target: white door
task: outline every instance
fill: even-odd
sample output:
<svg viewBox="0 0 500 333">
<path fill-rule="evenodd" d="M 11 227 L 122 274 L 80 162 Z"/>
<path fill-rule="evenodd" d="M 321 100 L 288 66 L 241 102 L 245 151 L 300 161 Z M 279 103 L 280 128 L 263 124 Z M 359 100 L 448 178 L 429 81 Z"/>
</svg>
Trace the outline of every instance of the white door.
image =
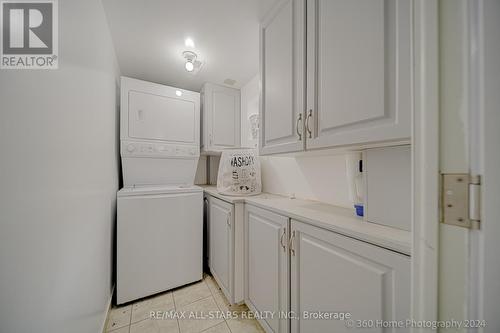
<svg viewBox="0 0 500 333">
<path fill-rule="evenodd" d="M 500 2 L 496 0 L 476 1 L 469 6 L 471 23 L 470 58 L 471 71 L 470 76 L 470 111 L 469 119 L 471 123 L 469 143 L 471 174 L 481 175 L 481 215 L 480 230 L 471 230 L 471 241 L 470 246 L 471 254 L 469 270 L 471 274 L 465 278 L 470 284 L 469 318 L 483 320 L 487 323 L 487 327 L 479 330 L 469 330 L 473 332 L 500 332 L 500 314 L 499 310 L 500 292 L 500 265 L 498 256 L 500 252 L 500 243 L 498 239 L 500 232 L 500 179 L 499 175 L 500 165 L 499 145 L 500 141 L 500 38 Z"/>
<path fill-rule="evenodd" d="M 410 330 L 398 328 L 392 331 L 373 327 L 356 329 L 357 325 L 363 324 L 357 320 L 404 320 L 410 317 L 410 257 L 303 223 L 292 219 L 291 224 L 291 311 L 303 317 L 305 313 L 320 312 L 349 312 L 353 320 L 352 327 L 344 320 L 291 320 L 291 333 L 328 332 L 340 333 L 345 332 L 406 332 Z"/>
<path fill-rule="evenodd" d="M 241 114 L 240 109 L 240 91 L 236 89 L 225 87 L 210 83 L 206 83 L 204 87 L 203 96 L 204 100 L 203 111 L 203 117 L 205 125 L 207 139 L 205 151 L 219 151 L 225 148 L 234 148 L 239 147 L 241 138 L 240 131 L 241 126 L 240 121 Z"/>
<path fill-rule="evenodd" d="M 233 209 L 233 205 L 213 197 L 209 197 L 209 217 L 210 257 L 209 261 L 210 265 L 210 269 L 217 282 L 228 299 L 231 299 L 231 275 L 232 265 L 231 265 L 233 253 L 232 252 L 233 244 L 232 239 Z"/>
<path fill-rule="evenodd" d="M 308 149 L 394 140 L 410 140 L 411 97 L 411 44 L 412 0 L 307 0 L 307 107 L 306 132 Z"/>
<path fill-rule="evenodd" d="M 261 71 L 260 142 L 260 154 L 300 151 L 304 149 L 304 137 L 303 133 L 305 97 L 305 0 L 285 0 L 279 2 L 276 8 L 270 12 L 261 25 L 260 56 Z"/>
<path fill-rule="evenodd" d="M 278 318 L 277 314 L 288 312 L 289 296 L 289 279 L 288 232 L 288 218 L 250 205 L 246 205 L 245 222 L 245 263 L 246 281 L 245 300 L 251 310 L 259 312 L 269 311 L 277 315 L 273 318 L 269 316 L 260 322 L 269 332 L 286 333 L 289 327 L 287 318 Z"/>
</svg>

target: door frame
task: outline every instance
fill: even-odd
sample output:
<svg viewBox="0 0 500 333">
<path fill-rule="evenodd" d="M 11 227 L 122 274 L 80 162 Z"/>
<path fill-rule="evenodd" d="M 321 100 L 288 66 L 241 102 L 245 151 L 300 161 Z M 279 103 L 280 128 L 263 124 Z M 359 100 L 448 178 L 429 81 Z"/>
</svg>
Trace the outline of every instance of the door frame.
<svg viewBox="0 0 500 333">
<path fill-rule="evenodd" d="M 412 238 L 411 297 L 412 301 L 411 308 L 412 319 L 437 321 L 438 309 L 438 263 L 439 193 L 439 115 L 438 62 L 438 0 L 413 0 L 413 80 L 412 131 Z M 422 332 L 430 330 L 413 328 L 412 332 Z"/>
</svg>

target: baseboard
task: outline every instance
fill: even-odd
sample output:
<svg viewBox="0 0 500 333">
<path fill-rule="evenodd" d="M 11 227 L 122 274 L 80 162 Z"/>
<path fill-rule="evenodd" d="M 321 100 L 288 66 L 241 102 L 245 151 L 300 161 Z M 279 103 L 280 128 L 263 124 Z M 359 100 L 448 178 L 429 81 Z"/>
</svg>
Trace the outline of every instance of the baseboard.
<svg viewBox="0 0 500 333">
<path fill-rule="evenodd" d="M 112 300 L 114 292 L 115 286 L 113 286 L 110 293 L 109 298 L 107 302 L 106 312 L 102 322 L 102 324 L 100 332 L 105 333 L 106 331 L 107 322 L 109 313 L 112 305 Z"/>
</svg>

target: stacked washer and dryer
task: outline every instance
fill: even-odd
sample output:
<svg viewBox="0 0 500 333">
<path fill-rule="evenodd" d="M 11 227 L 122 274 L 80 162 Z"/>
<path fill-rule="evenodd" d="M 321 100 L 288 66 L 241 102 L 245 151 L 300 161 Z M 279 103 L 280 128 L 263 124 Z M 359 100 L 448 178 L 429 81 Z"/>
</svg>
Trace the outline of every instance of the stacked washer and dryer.
<svg viewBox="0 0 500 333">
<path fill-rule="evenodd" d="M 190 283 L 202 279 L 203 193 L 201 188 L 193 185 L 200 151 L 199 141 L 200 135 L 200 93 L 189 91 L 129 78 L 121 77 L 120 147 L 124 187 L 117 193 L 117 303 L 121 304 Z"/>
</svg>

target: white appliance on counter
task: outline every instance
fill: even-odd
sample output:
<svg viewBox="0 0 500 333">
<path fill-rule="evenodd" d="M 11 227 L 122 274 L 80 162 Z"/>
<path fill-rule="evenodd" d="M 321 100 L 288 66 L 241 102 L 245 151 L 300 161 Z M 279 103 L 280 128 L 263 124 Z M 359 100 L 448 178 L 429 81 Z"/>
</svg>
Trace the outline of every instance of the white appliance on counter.
<svg viewBox="0 0 500 333">
<path fill-rule="evenodd" d="M 124 186 L 117 195 L 117 303 L 121 304 L 190 283 L 202 279 L 203 192 L 201 188 L 193 185 L 200 151 L 199 143 L 200 129 L 200 97 L 198 93 L 138 80 L 121 77 L 120 147 Z"/>
</svg>

